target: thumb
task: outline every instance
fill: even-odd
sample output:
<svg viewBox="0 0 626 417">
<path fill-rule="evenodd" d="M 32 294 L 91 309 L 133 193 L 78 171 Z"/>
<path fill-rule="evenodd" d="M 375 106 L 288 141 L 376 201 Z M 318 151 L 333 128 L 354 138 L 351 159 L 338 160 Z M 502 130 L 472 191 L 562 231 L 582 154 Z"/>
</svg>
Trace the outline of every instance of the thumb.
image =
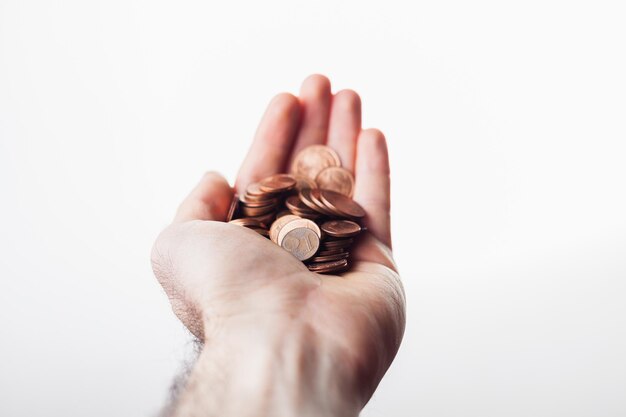
<svg viewBox="0 0 626 417">
<path fill-rule="evenodd" d="M 173 222 L 178 223 L 193 220 L 208 220 L 225 221 L 233 196 L 233 190 L 223 176 L 215 172 L 207 172 L 196 186 L 180 205 L 178 209 Z"/>
</svg>

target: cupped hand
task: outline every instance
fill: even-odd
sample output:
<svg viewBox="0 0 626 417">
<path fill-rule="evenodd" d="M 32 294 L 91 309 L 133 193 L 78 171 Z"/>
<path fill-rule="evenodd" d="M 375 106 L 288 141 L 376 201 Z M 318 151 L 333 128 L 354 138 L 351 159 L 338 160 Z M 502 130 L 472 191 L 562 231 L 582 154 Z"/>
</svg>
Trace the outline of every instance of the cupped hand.
<svg viewBox="0 0 626 417">
<path fill-rule="evenodd" d="M 405 296 L 391 253 L 389 164 L 385 137 L 377 129 L 361 129 L 361 107 L 359 95 L 350 90 L 342 90 L 333 95 L 327 78 L 314 74 L 303 82 L 299 97 L 286 93 L 280 94 L 271 101 L 261 121 L 250 149 L 240 169 L 234 190 L 222 176 L 208 172 L 180 206 L 172 224 L 163 231 L 154 244 L 152 262 L 155 274 L 168 295 L 175 313 L 190 331 L 206 344 L 219 344 L 226 340 L 248 340 L 251 346 L 236 348 L 245 351 L 265 342 L 265 335 L 286 340 L 293 334 L 306 334 L 321 349 L 333 356 L 332 360 L 348 381 L 358 385 L 357 392 L 363 404 L 368 400 L 395 356 L 403 335 L 405 320 Z M 312 144 L 326 144 L 338 153 L 344 167 L 352 171 L 355 177 L 354 199 L 367 211 L 364 221 L 367 228 L 352 249 L 352 268 L 339 275 L 322 275 L 308 271 L 305 265 L 279 246 L 251 230 L 224 222 L 235 189 L 242 195 L 247 185 L 275 173 L 288 172 L 293 157 L 302 149 Z M 232 335 L 254 335 L 239 338 Z"/>
</svg>

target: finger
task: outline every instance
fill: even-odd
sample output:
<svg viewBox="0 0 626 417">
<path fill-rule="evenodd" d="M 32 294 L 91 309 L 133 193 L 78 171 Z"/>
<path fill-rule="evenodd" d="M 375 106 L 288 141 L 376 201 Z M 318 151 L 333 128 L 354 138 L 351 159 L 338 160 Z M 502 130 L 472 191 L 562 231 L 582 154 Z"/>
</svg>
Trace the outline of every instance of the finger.
<svg viewBox="0 0 626 417">
<path fill-rule="evenodd" d="M 299 151 L 308 146 L 316 144 L 322 144 L 326 142 L 332 95 L 331 97 L 330 81 L 325 76 L 314 74 L 305 79 L 301 87 L 300 94 L 300 99 L 303 110 L 302 121 L 292 154 L 295 156 Z"/>
<path fill-rule="evenodd" d="M 225 221 L 232 199 L 233 191 L 224 177 L 217 173 L 213 172 L 206 173 L 198 184 L 185 199 L 180 205 L 174 219 L 174 223 L 183 222 L 193 220 L 210 220 Z"/>
<path fill-rule="evenodd" d="M 367 129 L 360 133 L 357 144 L 354 200 L 361 204 L 366 212 L 366 224 L 370 232 L 382 242 L 391 248 L 390 223 L 390 173 L 387 147 L 385 138 L 381 131 L 374 129 Z"/>
<path fill-rule="evenodd" d="M 340 157 L 343 167 L 353 172 L 355 163 L 357 140 L 361 127 L 361 101 L 359 95 L 355 92 L 351 90 L 343 90 L 334 95 L 332 102 L 330 113 L 328 133 L 327 145 L 335 150 Z"/>
<path fill-rule="evenodd" d="M 270 102 L 257 130 L 254 140 L 239 171 L 236 183 L 236 189 L 242 194 L 247 185 L 270 175 L 281 172 L 285 172 L 285 166 L 288 158 L 300 123 L 301 109 L 300 101 L 290 93 L 283 93 L 278 95 Z"/>
</svg>

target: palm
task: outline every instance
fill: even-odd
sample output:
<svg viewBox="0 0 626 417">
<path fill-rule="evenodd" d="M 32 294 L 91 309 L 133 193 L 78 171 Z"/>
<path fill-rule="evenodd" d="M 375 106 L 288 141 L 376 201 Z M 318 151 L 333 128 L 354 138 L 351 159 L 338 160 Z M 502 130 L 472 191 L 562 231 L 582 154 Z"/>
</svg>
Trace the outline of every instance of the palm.
<svg viewBox="0 0 626 417">
<path fill-rule="evenodd" d="M 326 142 L 338 152 L 344 165 L 355 173 L 355 199 L 365 208 L 367 231 L 352 251 L 354 262 L 351 270 L 338 276 L 312 273 L 288 252 L 253 231 L 223 222 L 233 191 L 223 179 L 215 174 L 208 174 L 181 206 L 174 222 L 157 241 L 153 258 L 157 275 L 171 299 L 175 311 L 188 328 L 201 338 L 211 332 L 212 317 L 254 317 L 266 320 L 284 321 L 297 316 L 337 346 L 347 360 L 359 367 L 359 372 L 376 375 L 385 370 L 395 355 L 404 327 L 404 295 L 390 252 L 388 163 L 384 138 L 378 131 L 362 131 L 360 125 L 360 108 L 358 96 L 351 92 L 339 93 L 332 99 L 327 79 L 313 75 L 303 85 L 300 100 L 288 95 L 278 96 L 270 105 L 262 121 L 249 154 L 241 168 L 236 185 L 240 191 L 251 182 L 272 174 L 285 171 L 293 155 L 305 146 Z M 377 382 L 382 375 L 370 379 Z"/>
</svg>

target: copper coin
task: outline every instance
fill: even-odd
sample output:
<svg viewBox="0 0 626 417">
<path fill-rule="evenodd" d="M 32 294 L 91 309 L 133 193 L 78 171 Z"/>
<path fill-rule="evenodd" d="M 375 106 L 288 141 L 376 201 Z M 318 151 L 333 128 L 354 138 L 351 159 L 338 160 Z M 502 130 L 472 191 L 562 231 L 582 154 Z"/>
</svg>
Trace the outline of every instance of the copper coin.
<svg viewBox="0 0 626 417">
<path fill-rule="evenodd" d="M 269 235 L 270 238 L 273 242 L 278 244 L 278 234 L 282 228 L 290 222 L 295 220 L 299 220 L 301 218 L 295 215 L 288 214 L 279 218 L 273 222 L 270 228 Z"/>
<path fill-rule="evenodd" d="M 240 198 L 241 203 L 245 206 L 250 207 L 266 207 L 275 205 L 278 203 L 278 199 L 274 198 L 269 200 L 257 201 L 252 201 L 248 199 L 247 200 L 247 196 L 242 197 L 244 198 Z"/>
<path fill-rule="evenodd" d="M 246 187 L 245 194 L 250 195 L 261 195 L 268 194 L 261 190 L 259 182 L 253 182 L 255 183 L 251 183 Z"/>
<path fill-rule="evenodd" d="M 232 220 L 228 223 L 233 224 L 234 224 L 245 227 L 251 227 L 264 228 L 265 226 L 262 222 L 256 219 L 248 218 L 241 218 L 239 219 Z"/>
<path fill-rule="evenodd" d="M 366 213 L 361 206 L 350 198 L 342 194 L 328 190 L 323 190 L 320 192 L 321 200 L 330 210 L 339 212 L 347 217 L 356 218 L 356 219 L 364 217 Z"/>
<path fill-rule="evenodd" d="M 290 210 L 292 214 L 300 217 L 303 218 L 311 220 L 317 220 L 320 216 L 320 214 L 309 211 L 304 212 L 297 210 Z"/>
<path fill-rule="evenodd" d="M 321 230 L 331 237 L 344 238 L 350 237 L 358 235 L 361 231 L 361 227 L 356 223 L 352 221 L 346 220 L 332 220 L 324 222 L 321 226 Z"/>
<path fill-rule="evenodd" d="M 253 194 L 246 193 L 241 199 L 241 200 L 246 202 L 247 203 L 266 203 L 266 204 L 273 201 L 276 201 L 276 194 L 269 193 L 265 193 L 257 195 Z"/>
<path fill-rule="evenodd" d="M 304 227 L 299 227 L 290 231 L 282 238 L 280 246 L 288 251 L 298 259 L 302 261 L 306 260 L 313 256 L 319 247 L 319 238 L 314 230 Z M 291 222 L 296 224 L 297 221 Z"/>
<path fill-rule="evenodd" d="M 314 272 L 321 273 L 328 273 L 341 272 L 346 270 L 350 266 L 346 258 L 341 260 L 328 262 L 318 263 L 312 263 L 307 266 L 309 270 Z"/>
<path fill-rule="evenodd" d="M 302 189 L 299 193 L 299 197 L 302 202 L 303 203 L 310 209 L 316 212 L 324 214 L 327 214 L 327 211 L 322 211 L 323 209 L 318 206 L 312 197 L 312 192 L 315 190 L 307 189 Z"/>
<path fill-rule="evenodd" d="M 274 205 L 259 207 L 249 207 L 244 205 L 241 208 L 242 213 L 247 217 L 253 217 L 262 216 L 271 213 L 273 213 L 275 209 Z"/>
<path fill-rule="evenodd" d="M 323 145 L 313 145 L 305 148 L 297 154 L 292 164 L 291 171 L 294 175 L 307 177 L 308 178 L 314 180 L 321 171 L 326 168 L 332 166 L 342 166 L 339 157 L 335 151 L 328 147 Z"/>
<path fill-rule="evenodd" d="M 227 215 L 226 222 L 229 222 L 234 219 L 237 213 L 238 213 L 239 201 L 239 197 L 237 193 L 234 193 L 229 210 Z"/>
<path fill-rule="evenodd" d="M 296 183 L 296 189 L 299 190 L 307 188 L 309 189 L 318 188 L 316 181 L 307 177 L 299 175 L 297 175 L 296 177 L 295 175 Z"/>
<path fill-rule="evenodd" d="M 342 252 L 344 253 L 340 253 L 328 255 L 317 255 L 309 259 L 310 262 L 328 262 L 335 261 L 348 258 L 350 254 L 347 252 Z"/>
<path fill-rule="evenodd" d="M 312 189 L 310 195 L 312 200 L 321 212 L 327 215 L 332 216 L 342 216 L 342 213 L 338 212 L 330 207 L 324 203 L 321 197 L 321 189 Z"/>
<path fill-rule="evenodd" d="M 271 176 L 264 179 L 260 182 L 260 190 L 264 192 L 270 192 L 275 193 L 287 191 L 294 188 L 296 185 L 296 180 L 291 175 L 285 174 L 277 174 Z"/>
<path fill-rule="evenodd" d="M 309 212 L 314 214 L 316 212 L 312 210 L 307 206 L 307 205 L 303 203 L 299 196 L 300 195 L 294 195 L 289 197 L 285 200 L 285 204 L 288 209 L 294 211 L 292 210 L 303 212 Z"/>
<path fill-rule="evenodd" d="M 321 231 L 318 225 L 312 221 L 307 219 L 297 219 L 289 222 L 281 228 L 277 235 L 277 243 L 282 247 L 282 242 L 284 238 L 289 232 L 298 228 L 304 228 L 312 230 L 320 240 L 321 236 Z"/>
<path fill-rule="evenodd" d="M 319 188 L 334 191 L 349 197 L 352 197 L 354 186 L 354 177 L 350 171 L 341 167 L 328 167 L 321 171 L 316 178 L 316 183 L 318 184 Z"/>
</svg>

